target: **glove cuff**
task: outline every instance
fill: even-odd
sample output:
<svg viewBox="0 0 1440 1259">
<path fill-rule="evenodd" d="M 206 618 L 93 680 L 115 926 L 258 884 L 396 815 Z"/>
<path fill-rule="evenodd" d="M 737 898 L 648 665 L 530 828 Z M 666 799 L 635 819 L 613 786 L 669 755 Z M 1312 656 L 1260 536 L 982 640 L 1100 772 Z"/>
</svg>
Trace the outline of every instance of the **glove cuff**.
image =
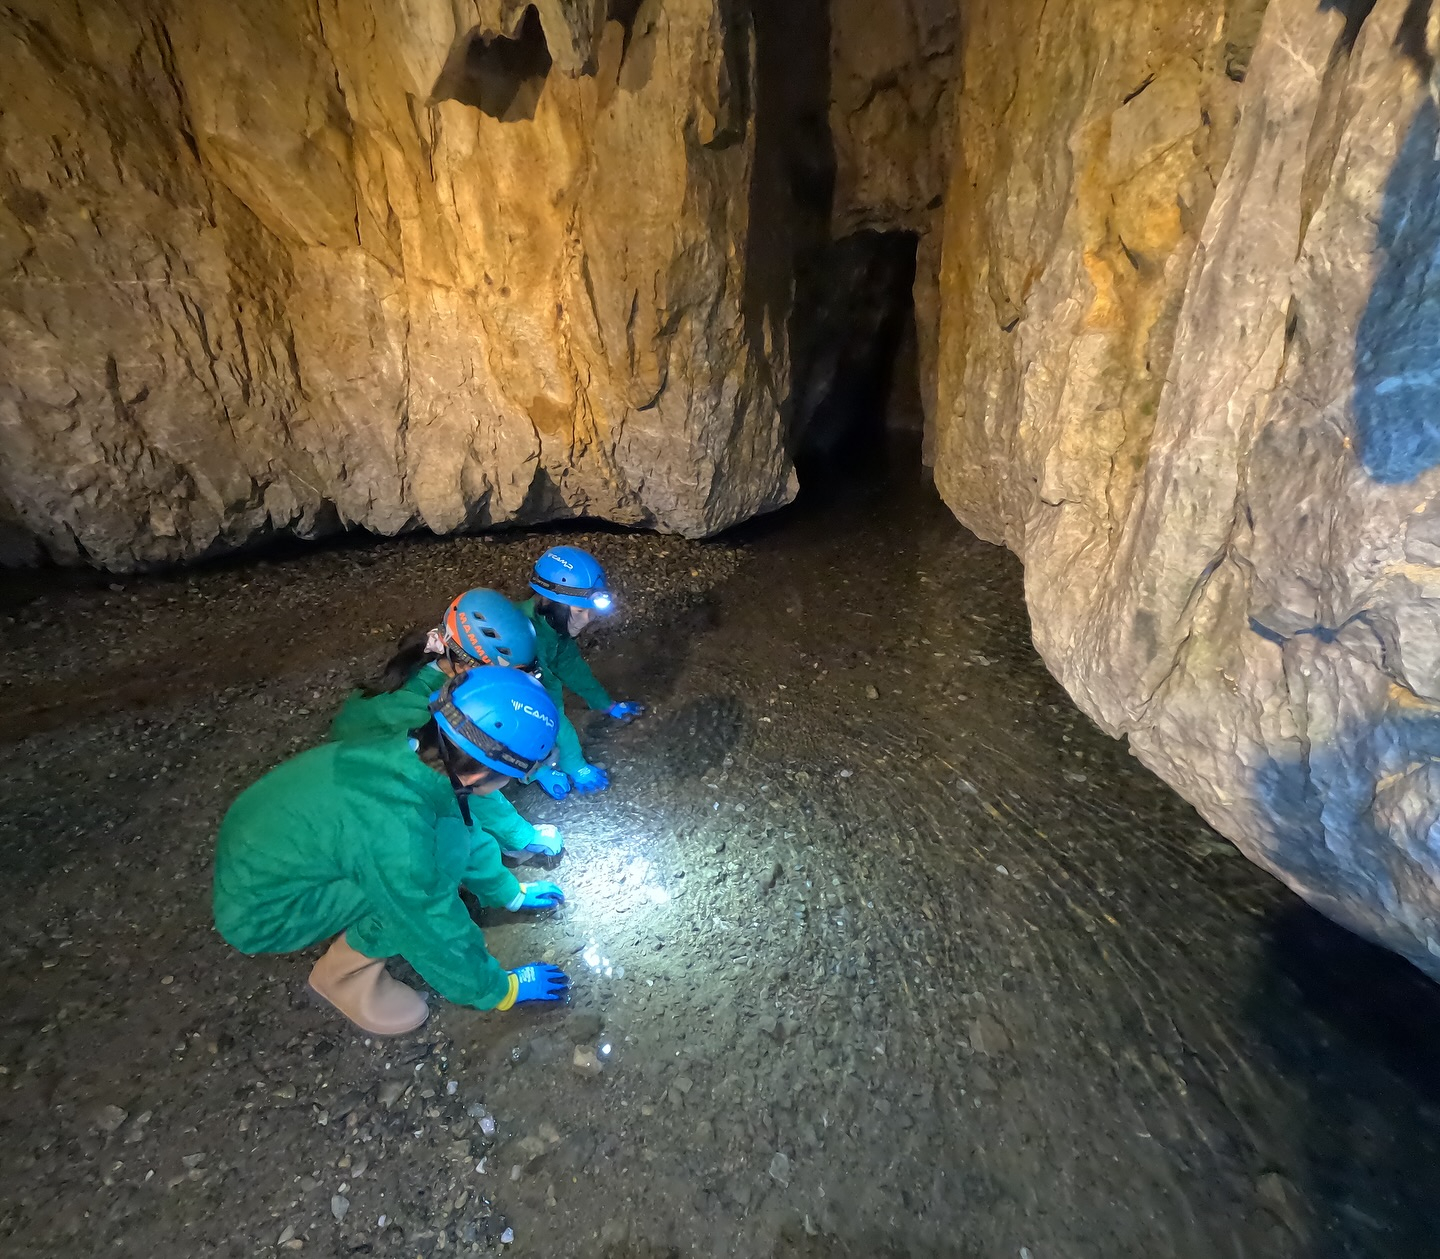
<svg viewBox="0 0 1440 1259">
<path fill-rule="evenodd" d="M 513 898 L 505 904 L 505 908 L 512 912 L 518 911 L 523 905 L 525 897 L 526 888 L 523 883 L 519 885 L 519 890 Z M 512 980 L 515 978 L 512 974 Z"/>
<path fill-rule="evenodd" d="M 515 1004 L 518 996 L 519 986 L 518 976 L 513 972 L 507 972 L 508 983 L 506 996 L 496 1005 L 495 1009 L 502 1011 L 509 1011 Z"/>
</svg>

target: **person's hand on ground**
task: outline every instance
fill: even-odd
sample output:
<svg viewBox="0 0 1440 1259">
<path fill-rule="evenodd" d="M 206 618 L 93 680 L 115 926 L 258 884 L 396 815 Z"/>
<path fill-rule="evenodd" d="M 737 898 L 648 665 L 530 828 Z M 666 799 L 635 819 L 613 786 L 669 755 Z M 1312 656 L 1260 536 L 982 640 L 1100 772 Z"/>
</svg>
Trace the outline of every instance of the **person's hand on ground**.
<svg viewBox="0 0 1440 1259">
<path fill-rule="evenodd" d="M 559 968 L 549 964 L 536 962 L 508 972 L 518 982 L 513 1004 L 532 1002 L 551 1002 L 563 1000 L 568 995 L 569 979 Z"/>
<path fill-rule="evenodd" d="M 505 906 L 513 912 L 522 910 L 537 911 L 554 909 L 565 902 L 565 895 L 559 886 L 550 881 L 539 881 L 531 883 L 520 883 L 520 893 Z"/>
<path fill-rule="evenodd" d="M 545 766 L 538 771 L 535 780 L 544 792 L 552 798 L 558 800 L 564 799 L 570 792 L 572 783 L 569 776 L 562 771 L 552 766 Z"/>
<path fill-rule="evenodd" d="M 608 711 L 608 715 L 612 718 L 626 724 L 635 718 L 643 715 L 646 710 L 645 705 L 637 702 L 621 701 L 613 704 Z"/>
<path fill-rule="evenodd" d="M 575 792 L 582 794 L 592 794 L 606 790 L 609 785 L 609 777 L 604 768 L 596 765 L 587 764 L 573 772 L 571 776 Z"/>
<path fill-rule="evenodd" d="M 550 857 L 558 856 L 563 851 L 564 842 L 558 829 L 552 825 L 542 824 L 534 827 L 535 837 L 522 849 L 526 853 Z"/>
</svg>

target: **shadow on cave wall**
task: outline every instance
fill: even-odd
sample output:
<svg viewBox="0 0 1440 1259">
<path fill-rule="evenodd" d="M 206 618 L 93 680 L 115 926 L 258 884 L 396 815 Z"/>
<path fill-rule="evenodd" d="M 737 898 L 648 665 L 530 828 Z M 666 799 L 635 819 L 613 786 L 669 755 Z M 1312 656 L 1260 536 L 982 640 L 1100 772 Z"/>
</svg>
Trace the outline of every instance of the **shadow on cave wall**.
<svg viewBox="0 0 1440 1259">
<path fill-rule="evenodd" d="M 1391 485 L 1409 482 L 1440 463 L 1440 121 L 1434 100 L 1427 100 L 1416 114 L 1385 187 L 1376 243 L 1382 259 L 1357 331 L 1353 403 L 1358 451 L 1364 468 L 1377 481 Z M 1400 27 L 1399 44 L 1429 79 L 1437 68 L 1425 38 L 1432 7 L 1429 0 L 1413 0 Z"/>
<path fill-rule="evenodd" d="M 432 101 L 454 100 L 504 122 L 531 121 L 553 63 L 537 9 L 532 4 L 526 8 L 512 36 L 487 34 L 477 28 L 466 33 L 457 41 L 431 93 Z"/>
<path fill-rule="evenodd" d="M 750 8 L 755 34 L 755 153 L 748 208 L 749 224 L 746 238 L 744 314 L 746 334 L 759 363 L 772 362 L 767 346 L 784 334 L 792 348 L 803 335 L 815 262 L 828 243 L 837 164 L 830 127 L 830 0 L 790 0 L 786 3 L 752 3 Z M 792 391 L 792 380 L 771 381 L 777 397 L 784 398 Z"/>
<path fill-rule="evenodd" d="M 1278 862 L 1314 902 L 1289 901 L 1265 924 L 1263 957 L 1246 1000 L 1247 1019 L 1271 1065 L 1292 1085 L 1294 1102 L 1275 1165 L 1256 1168 L 1265 1204 L 1306 1240 L 1305 1259 L 1419 1259 L 1435 1255 L 1440 1225 L 1440 990 L 1405 954 L 1434 974 L 1440 963 L 1412 938 L 1389 929 L 1400 904 L 1423 914 L 1440 861 L 1427 839 L 1440 820 L 1440 718 L 1420 707 L 1391 712 L 1377 722 L 1336 731 L 1291 762 L 1272 759 L 1259 773 L 1255 792 L 1271 818 Z"/>
</svg>

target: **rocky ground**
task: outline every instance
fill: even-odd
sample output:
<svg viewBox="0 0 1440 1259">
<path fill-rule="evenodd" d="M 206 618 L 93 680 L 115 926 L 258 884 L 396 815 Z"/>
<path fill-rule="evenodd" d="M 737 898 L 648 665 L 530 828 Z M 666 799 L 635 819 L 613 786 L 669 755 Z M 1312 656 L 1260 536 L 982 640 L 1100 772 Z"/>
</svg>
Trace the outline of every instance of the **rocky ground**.
<svg viewBox="0 0 1440 1259">
<path fill-rule="evenodd" d="M 608 795 L 556 804 L 529 789 L 521 807 L 567 832 L 570 850 L 553 872 L 571 899 L 553 918 L 489 920 L 491 948 L 506 963 L 552 958 L 576 981 L 569 1007 L 488 1015 L 442 1003 L 419 1035 L 373 1042 L 299 997 L 311 957 L 243 959 L 218 940 L 209 923 L 210 846 L 227 802 L 270 765 L 317 740 L 352 680 L 379 664 L 391 639 L 479 581 L 514 589 L 546 536 L 374 543 L 152 579 L 12 591 L 0 677 L 0 730 L 7 739 L 0 810 L 0 1247 L 7 1256 L 378 1255 L 684 1256 L 1296 1259 L 1433 1255 L 1440 1216 L 1440 1000 L 1414 971 L 1327 925 L 1258 871 L 1075 711 L 1030 648 L 1017 563 L 968 536 L 912 476 L 890 495 L 812 502 L 713 545 L 618 533 L 565 535 L 599 551 L 623 595 L 623 612 L 591 648 L 602 678 L 652 710 L 631 728 L 592 723 L 587 740 L 615 779 Z"/>
</svg>

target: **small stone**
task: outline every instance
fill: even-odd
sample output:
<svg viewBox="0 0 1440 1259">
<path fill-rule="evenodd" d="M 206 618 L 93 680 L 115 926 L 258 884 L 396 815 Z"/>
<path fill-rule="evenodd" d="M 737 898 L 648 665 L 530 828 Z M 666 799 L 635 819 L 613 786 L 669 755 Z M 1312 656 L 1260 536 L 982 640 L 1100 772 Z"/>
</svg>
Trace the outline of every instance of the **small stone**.
<svg viewBox="0 0 1440 1259">
<path fill-rule="evenodd" d="M 971 1047 L 977 1053 L 988 1056 L 998 1056 L 1008 1051 L 1011 1046 L 1010 1038 L 1001 1024 L 990 1014 L 982 1014 L 970 1023 L 969 1036 Z"/>
<path fill-rule="evenodd" d="M 1304 1214 L 1299 1194 L 1291 1181 L 1279 1173 L 1272 1172 L 1261 1175 L 1257 1180 L 1256 1187 L 1258 1195 L 1264 1204 L 1288 1227 L 1299 1234 L 1304 1232 Z"/>
<path fill-rule="evenodd" d="M 600 1035 L 604 1025 L 603 1016 L 595 1012 L 575 1012 L 567 1019 L 565 1027 L 566 1033 L 572 1043 L 577 1045 L 593 1041 Z"/>
<path fill-rule="evenodd" d="M 482 1133 L 486 1136 L 494 1136 L 496 1129 L 496 1123 L 493 1117 L 485 1114 L 480 1120 L 480 1128 Z"/>
<path fill-rule="evenodd" d="M 776 884 L 783 874 L 783 867 L 779 861 L 774 862 L 762 881 L 763 888 L 768 891 L 774 888 Z"/>
<path fill-rule="evenodd" d="M 111 1135 L 124 1124 L 128 1117 L 128 1113 L 120 1107 L 108 1104 L 95 1113 L 94 1125 L 97 1130 Z"/>
<path fill-rule="evenodd" d="M 182 1165 L 188 1170 L 196 1167 L 205 1160 L 206 1154 L 202 1152 L 181 1157 Z"/>
<path fill-rule="evenodd" d="M 773 1038 L 779 1039 L 779 1021 L 775 1016 L 766 1014 L 757 1019 L 757 1025 L 760 1030 Z"/>
<path fill-rule="evenodd" d="M 595 1078 L 602 1074 L 603 1066 L 593 1048 L 576 1046 L 573 1053 L 572 1066 L 576 1072 L 587 1078 Z"/>
<path fill-rule="evenodd" d="M 402 1080 L 390 1080 L 381 1085 L 378 1094 L 378 1102 L 388 1109 L 392 1107 L 404 1093 L 406 1086 L 406 1082 Z"/>
<path fill-rule="evenodd" d="M 337 1194 L 331 1197 L 330 1206 L 332 1214 L 337 1222 L 343 1222 L 350 1208 L 350 1203 L 347 1197 Z"/>
<path fill-rule="evenodd" d="M 514 1240 L 514 1232 L 513 1228 L 507 1227 L 502 1233 L 500 1237 L 501 1243 L 505 1245 L 513 1244 Z"/>
<path fill-rule="evenodd" d="M 145 1132 L 145 1128 L 152 1116 L 152 1112 L 147 1110 L 138 1115 L 128 1126 L 124 1140 L 127 1145 L 137 1143 L 143 1139 Z"/>
<path fill-rule="evenodd" d="M 297 1097 L 297 1092 L 296 1088 L 293 1084 L 287 1083 L 274 1090 L 271 1095 L 278 1100 L 293 1100 Z"/>
<path fill-rule="evenodd" d="M 768 1169 L 770 1177 L 782 1186 L 788 1186 L 790 1173 L 790 1165 L 788 1157 L 782 1152 L 778 1152 L 773 1156 Z"/>
<path fill-rule="evenodd" d="M 681 1075 L 674 1082 L 674 1086 L 678 1091 L 684 1095 L 688 1095 L 694 1087 L 693 1081 L 689 1076 Z"/>
<path fill-rule="evenodd" d="M 290 1251 L 298 1251 L 303 1249 L 304 1241 L 299 1238 L 293 1238 L 285 1243 L 281 1248 Z"/>
<path fill-rule="evenodd" d="M 296 1228 L 292 1225 L 287 1225 L 282 1231 L 276 1242 L 277 1247 L 283 1246 L 295 1236 Z"/>
<path fill-rule="evenodd" d="M 877 700 L 880 698 L 880 694 L 877 688 L 873 684 L 866 687 L 866 695 L 869 700 Z"/>
</svg>

